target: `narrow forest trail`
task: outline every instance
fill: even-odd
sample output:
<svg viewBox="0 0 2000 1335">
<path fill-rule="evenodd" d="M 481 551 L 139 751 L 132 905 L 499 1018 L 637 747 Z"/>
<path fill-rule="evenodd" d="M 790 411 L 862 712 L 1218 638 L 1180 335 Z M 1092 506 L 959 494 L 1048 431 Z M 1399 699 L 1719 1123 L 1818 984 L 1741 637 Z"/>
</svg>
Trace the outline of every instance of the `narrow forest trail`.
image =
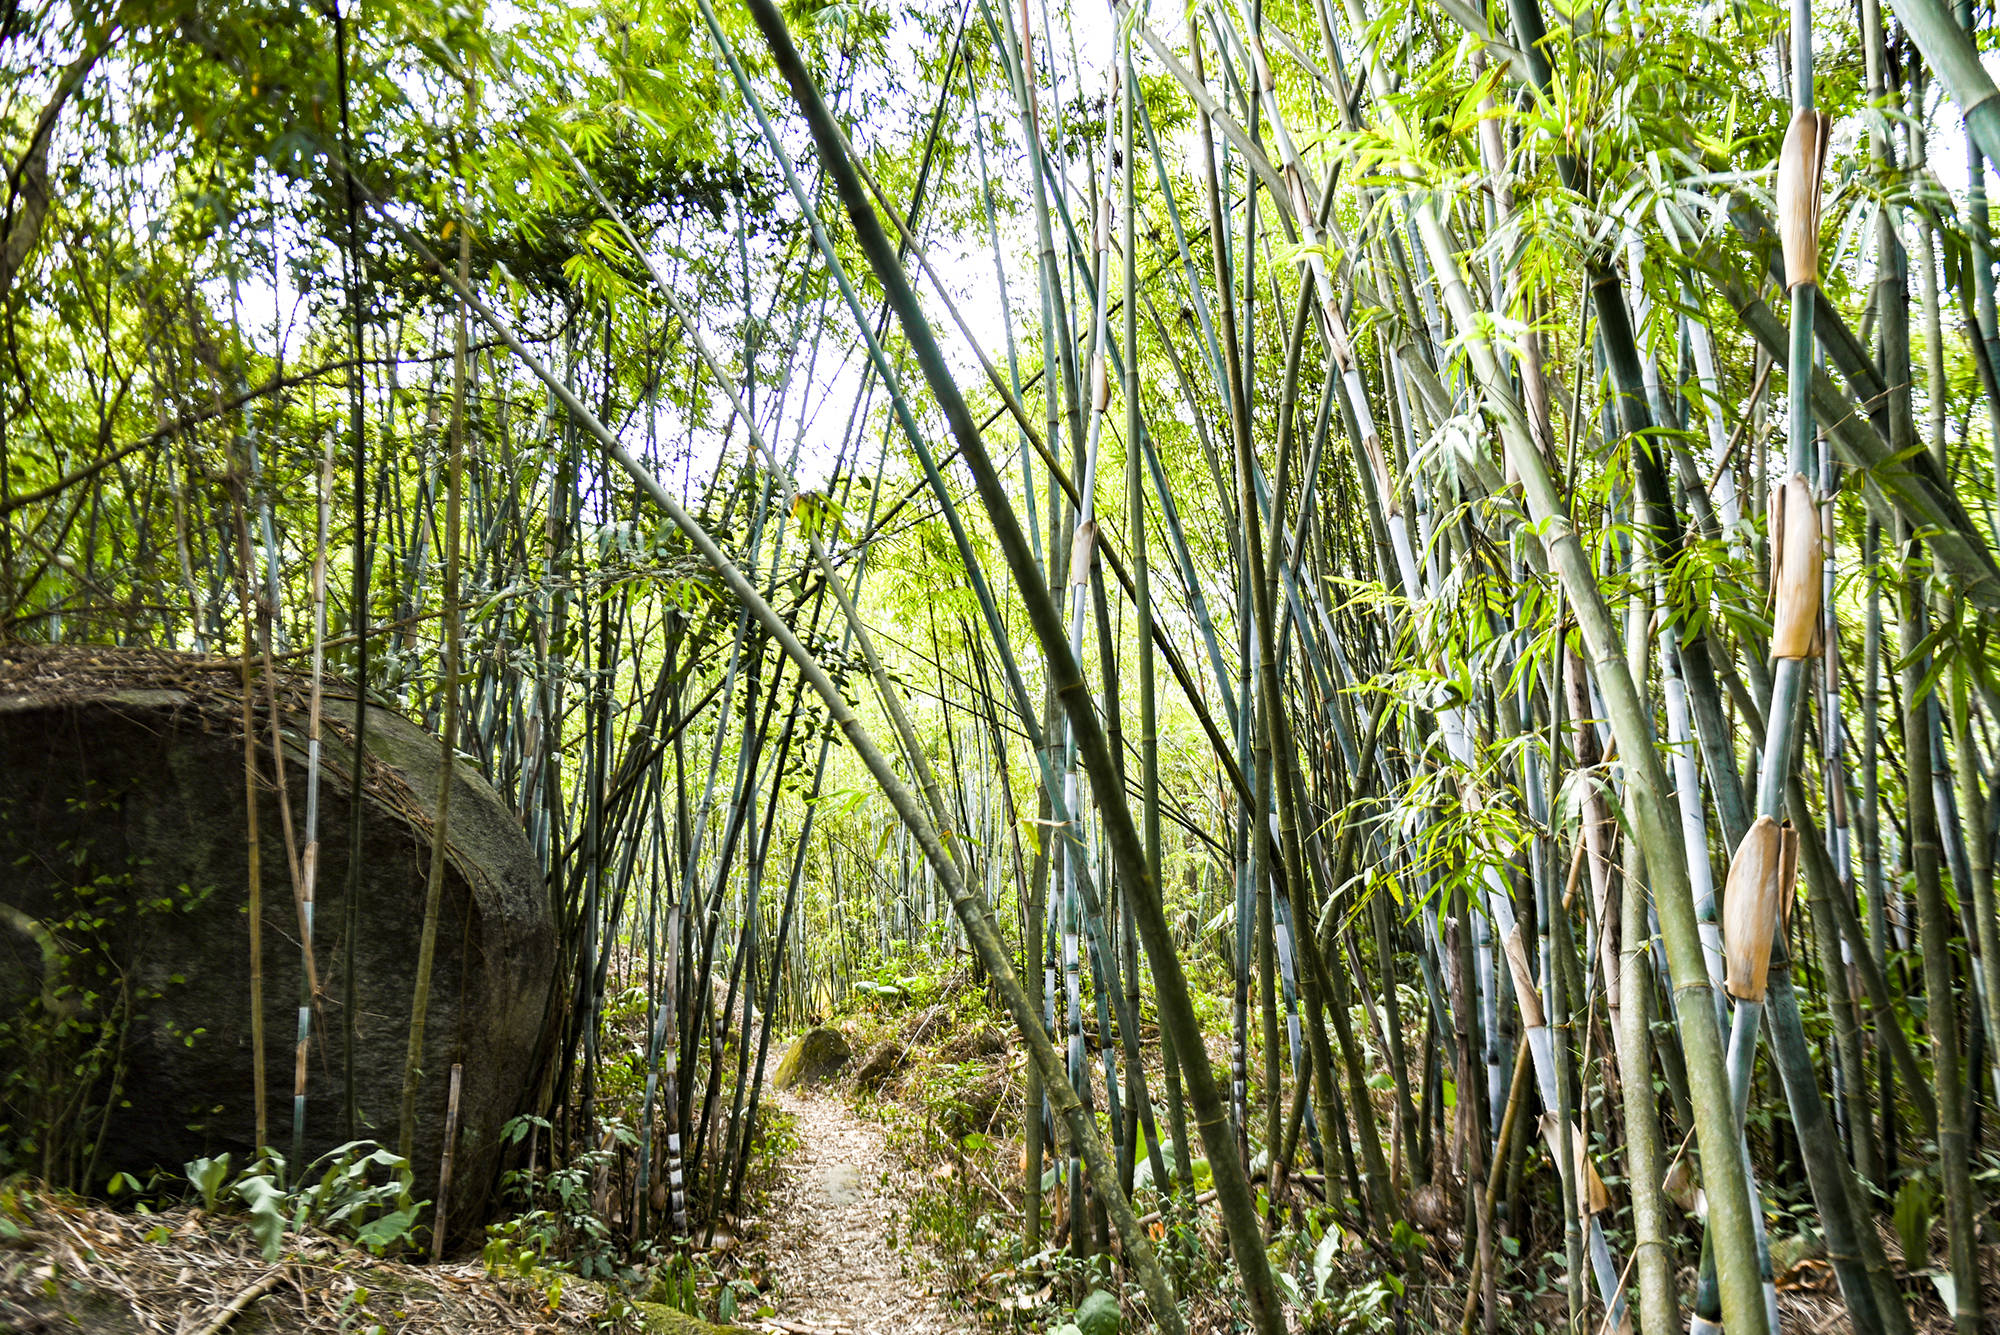
<svg viewBox="0 0 2000 1335">
<path fill-rule="evenodd" d="M 788 1335 L 956 1335 L 978 1329 L 971 1320 L 954 1315 L 921 1281 L 906 1274 L 903 1255 L 889 1245 L 890 1218 L 898 1201 L 882 1128 L 859 1117 L 837 1094 L 796 1089 L 772 1092 L 780 1105 L 796 1118 L 799 1143 L 772 1193 L 764 1221 L 779 1295 L 778 1315 L 760 1324 Z"/>
</svg>

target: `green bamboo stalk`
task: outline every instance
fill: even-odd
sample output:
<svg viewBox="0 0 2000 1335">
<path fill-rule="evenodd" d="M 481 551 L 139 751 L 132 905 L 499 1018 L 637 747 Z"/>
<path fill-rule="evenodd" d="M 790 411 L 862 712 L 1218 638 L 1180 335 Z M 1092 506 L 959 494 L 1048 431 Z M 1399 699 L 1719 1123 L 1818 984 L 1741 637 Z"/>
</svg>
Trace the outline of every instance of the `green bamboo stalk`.
<svg viewBox="0 0 2000 1335">
<path fill-rule="evenodd" d="M 1969 700 L 1977 686 L 1968 680 L 1968 668 L 1961 662 L 1953 667 L 1951 713 L 1960 809 L 1964 822 L 1971 879 L 1972 906 L 1970 911 L 1978 957 L 1985 975 L 1985 986 L 1977 989 L 1975 1002 L 1980 1005 L 1990 1045 L 2000 1036 L 2000 987 L 1995 987 L 1995 962 L 2000 960 L 2000 903 L 1996 903 L 1991 845 L 1984 832 L 1991 829 L 1988 799 L 1981 791 Z"/>
<path fill-rule="evenodd" d="M 1712 1175 L 1709 1194 L 1713 1223 L 1723 1255 L 1725 1317 L 1737 1331 L 1762 1331 L 1767 1324 L 1756 1259 L 1755 1226 L 1731 1111 L 1722 1092 L 1722 1049 L 1705 973 L 1670 788 L 1651 740 L 1650 718 L 1629 675 L 1607 608 L 1545 464 L 1535 448 L 1523 414 L 1504 385 L 1457 269 L 1453 248 L 1429 206 L 1413 206 L 1415 228 L 1444 290 L 1446 305 L 1467 344 L 1479 383 L 1500 422 L 1506 453 L 1521 478 L 1530 514 L 1540 528 L 1545 555 L 1572 600 L 1620 746 L 1632 767 L 1626 796 L 1655 885 L 1655 899 L 1674 980 L 1684 1047 L 1695 1080 L 1697 1133 Z M 1380 64 L 1370 61 L 1370 75 L 1386 103 Z M 1365 28 L 1357 12 L 1351 15 L 1358 30 Z"/>
<path fill-rule="evenodd" d="M 1144 429 L 1139 376 L 1140 352 L 1137 329 L 1136 146 L 1134 106 L 1141 96 L 1132 59 L 1130 31 L 1121 30 L 1120 49 L 1122 82 L 1121 119 L 1123 164 L 1120 248 L 1122 253 L 1125 438 L 1127 461 L 1127 501 L 1133 581 L 1133 604 L 1141 629 L 1137 639 L 1140 781 L 1146 871 L 1155 885 L 1161 884 L 1162 854 L 1159 795 L 1158 729 L 1153 642 L 1148 629 L 1153 621 L 1141 437 Z M 1162 1030 L 1163 1063 L 1177 1157 L 1187 1159 L 1185 1117 L 1179 1113 L 1180 1098 L 1178 1060 Z M 1164 1195 L 1167 1180 L 1156 1137 L 1152 1146 L 1156 1179 Z M 1127 961 L 1130 986 L 1138 987 L 1136 958 Z M 1127 1012 L 1136 1017 L 1139 1007 L 1131 1004 Z M 1136 939 L 1135 922 L 1129 928 Z"/>
<path fill-rule="evenodd" d="M 1943 0 L 1890 0 L 1892 9 L 1932 68 L 1942 77 L 1962 115 L 1967 130 L 1987 158 L 2000 161 L 2000 92 L 1980 61 L 1972 39 Z"/>
<path fill-rule="evenodd" d="M 1500 418 L 1502 441 L 1518 475 L 1547 560 L 1572 603 L 1620 750 L 1628 762 L 1627 806 L 1653 882 L 1654 902 L 1667 952 L 1683 1046 L 1688 1065 L 1713 1228 L 1716 1232 L 1725 1324 L 1738 1335 L 1761 1335 L 1767 1327 L 1748 1185 L 1741 1168 L 1740 1137 L 1726 1094 L 1722 1041 L 1708 984 L 1670 783 L 1651 739 L 1651 717 L 1628 671 L 1610 613 L 1554 481 L 1498 374 L 1462 283 L 1445 282 L 1446 304 L 1470 348 L 1481 387 Z M 1428 209 L 1417 209 L 1418 232 L 1441 278 L 1455 271 L 1451 246 Z"/>
</svg>

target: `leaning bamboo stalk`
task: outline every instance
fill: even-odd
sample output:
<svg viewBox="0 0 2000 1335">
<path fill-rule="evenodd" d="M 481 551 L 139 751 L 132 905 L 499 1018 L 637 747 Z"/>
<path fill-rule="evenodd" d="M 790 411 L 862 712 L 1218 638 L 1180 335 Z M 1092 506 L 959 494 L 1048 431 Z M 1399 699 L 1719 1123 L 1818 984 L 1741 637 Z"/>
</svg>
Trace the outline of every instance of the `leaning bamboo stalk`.
<svg viewBox="0 0 2000 1335">
<path fill-rule="evenodd" d="M 1321 295 L 1323 320 L 1329 348 L 1344 372 L 1345 406 L 1357 416 L 1361 448 L 1370 460 L 1372 472 L 1364 471 L 1364 482 L 1373 482 L 1371 501 L 1381 507 L 1395 555 L 1395 567 L 1407 592 L 1413 594 L 1424 586 L 1410 541 L 1406 519 L 1397 503 L 1369 410 L 1367 393 L 1355 370 L 1345 316 L 1326 272 L 1327 257 L 1315 211 L 1310 206 L 1308 176 L 1287 133 L 1275 99 L 1275 86 L 1253 26 L 1247 44 L 1253 55 L 1260 101 L 1269 117 L 1284 170 L 1285 191 L 1273 180 L 1274 194 L 1290 202 L 1294 223 L 1302 230 L 1311 277 Z M 1470 741 L 1457 708 L 1440 713 L 1449 749 L 1458 759 L 1470 759 Z M 1201 89 L 1201 52 L 1195 44 L 1193 79 L 1185 78 L 1148 32 L 1148 38 L 1205 111 L 1209 109 Z M 1224 344 L 1231 349 L 1227 286 L 1223 291 Z M 1488 902 L 1505 892 L 1489 875 Z M 1211 231 L 1219 235 L 1222 227 L 1211 204 Z M 1210 113 L 1215 121 L 1234 132 L 1226 116 Z M 1256 160 L 1255 146 L 1245 143 L 1245 154 Z M 1203 118 L 1204 135 L 1210 118 Z"/>
<path fill-rule="evenodd" d="M 1146 874 L 1143 845 L 1116 776 L 1116 768 L 1074 658 L 1069 655 L 1060 615 L 1038 581 L 1032 555 L 979 431 L 956 386 L 924 316 L 835 133 L 834 126 L 775 6 L 753 0 L 752 12 L 813 131 L 823 161 L 840 194 L 873 270 L 884 288 L 966 461 L 1046 656 L 1050 682 L 1075 731 L 1078 747 L 1102 808 L 1108 841 L 1132 896 L 1142 940 L 1155 974 L 1162 1021 L 1176 1029 L 1176 1044 L 1187 1052 L 1199 1051 L 1199 1029 L 1158 891 Z M 1211 1076 L 1201 1061 L 1191 1061 L 1185 1072 L 1204 1142 L 1208 1146 L 1226 1221 L 1258 1328 L 1275 1335 L 1283 1320 L 1246 1178 L 1230 1163 L 1219 1136 L 1226 1135 Z M 1107 1201 L 1120 1216 L 1127 1211 L 1121 1199 Z M 1156 1308 L 1170 1305 L 1170 1297 L 1155 1298 Z"/>
<path fill-rule="evenodd" d="M 1477 380 L 1500 420 L 1502 441 L 1520 476 L 1530 514 L 1542 528 L 1543 552 L 1573 603 L 1622 752 L 1630 759 L 1628 797 L 1655 886 L 1655 902 L 1673 976 L 1704 1164 L 1713 1165 L 1710 1192 L 1713 1226 L 1723 1238 L 1725 1307 L 1738 1334 L 1763 1331 L 1768 1323 L 1757 1268 L 1756 1224 L 1740 1160 L 1740 1138 L 1727 1105 L 1723 1045 L 1710 998 L 1675 814 L 1668 819 L 1672 790 L 1651 740 L 1652 723 L 1624 661 L 1620 642 L 1589 561 L 1571 527 L 1567 510 L 1496 363 L 1458 273 L 1456 254 L 1430 208 L 1420 201 L 1412 208 L 1418 236 L 1438 274 L 1453 321 L 1467 341 Z M 1369 75 L 1385 105 L 1392 100 L 1379 61 L 1369 60 Z M 1350 15 L 1359 30 L 1367 30 L 1356 7 Z"/>
<path fill-rule="evenodd" d="M 1942 77 L 1957 106 L 1961 108 L 1965 126 L 1989 160 L 2000 161 L 2000 91 L 1983 65 L 1970 35 L 1942 0 L 1891 0 L 1891 7 L 1931 67 Z"/>
<path fill-rule="evenodd" d="M 1234 824 L 1235 865 L 1233 923 L 1235 945 L 1231 970 L 1230 1114 L 1236 1139 L 1236 1157 L 1249 1165 L 1249 1021 L 1254 909 L 1257 882 L 1268 865 L 1268 840 L 1261 826 L 1269 798 L 1269 752 L 1253 731 L 1254 701 L 1240 676 L 1235 689 L 1244 702 L 1236 720 L 1236 753 L 1250 760 L 1245 770 L 1252 778 L 1251 800 L 1238 803 Z M 1228 256 L 1225 211 L 1212 134 L 1207 118 L 1199 121 L 1201 184 L 1208 215 L 1210 263 L 1215 286 L 1223 404 L 1236 459 L 1248 451 L 1249 407 L 1243 383 L 1242 344 L 1236 321 L 1236 290 Z M 1235 542 L 1241 576 L 1238 583 L 1239 671 L 1247 674 L 1251 657 L 1242 597 L 1248 562 L 1241 553 L 1248 540 Z M 1203 41 L 1198 27 L 1189 34 L 1194 78 L 1205 79 Z M 1237 524 L 1248 522 L 1247 502 L 1239 488 L 1236 498 Z M 1215 487 L 1218 498 L 1228 494 L 1217 470 Z"/>
<path fill-rule="evenodd" d="M 750 427 L 752 441 L 772 466 L 772 475 L 777 476 L 783 471 L 776 468 L 776 459 L 756 429 L 756 424 L 740 398 L 734 398 L 736 391 L 706 348 L 697 326 L 688 317 L 660 275 L 644 257 L 646 252 L 626 227 L 622 218 L 618 218 L 618 226 L 626 229 L 626 238 L 632 247 L 632 252 L 640 257 L 668 302 L 682 317 L 682 321 L 696 342 L 696 346 L 720 382 L 732 397 L 734 403 Z M 878 659 L 870 654 L 872 669 L 878 684 L 878 691 L 888 706 L 893 719 L 899 719 L 898 726 L 907 752 L 917 758 L 915 762 L 921 774 L 926 776 L 926 784 L 932 798 L 932 809 L 942 817 L 942 799 L 936 795 L 936 781 L 930 778 L 930 768 L 924 758 L 924 752 L 914 737 L 914 729 L 908 728 L 908 719 L 903 717 L 896 699 L 896 693 Z M 1075 885 L 1083 892 L 1080 901 L 1080 914 L 1090 934 L 1090 942 L 1094 959 L 1104 959 L 1104 946 L 1100 924 L 1100 912 L 1096 906 L 1096 892 L 1092 887 L 1092 878 L 1079 863 L 1074 863 L 1074 859 L 1066 859 L 1074 869 Z M 870 639 L 864 625 L 842 588 L 842 581 L 834 571 L 816 534 L 808 534 L 808 546 L 814 550 L 814 557 L 826 575 L 836 595 L 842 602 L 850 627 L 856 631 L 866 651 L 870 646 Z M 576 167 L 600 203 L 610 209 L 610 202 L 598 191 L 588 172 L 572 155 L 572 165 Z M 1120 1015 L 1120 1025 L 1136 1030 L 1136 1015 Z M 1063 806 L 1076 810 L 1076 798 L 1073 792 Z M 1087 554 L 1079 561 L 1083 568 L 1087 568 L 1090 561 Z M 1080 543 L 1083 533 L 1095 530 L 1080 530 Z M 1044 772 L 1044 784 L 1049 782 Z M 1050 793 L 1054 793 L 1054 787 L 1049 788 Z M 1074 1042 L 1071 1047 L 1081 1047 Z M 1000 646 L 1004 653 L 1004 641 Z M 617 210 L 612 210 L 615 219 Z"/>
<path fill-rule="evenodd" d="M 1068 651 L 1080 664 L 1084 658 L 1085 622 L 1097 540 L 1096 478 L 1110 396 L 1108 365 L 1108 302 L 1095 301 L 1090 336 L 1090 405 L 1071 548 L 1068 559 Z M 1070 1076 L 1088 1105 L 1092 1101 L 1083 1024 L 1081 939 L 1087 931 L 1078 880 L 1088 871 L 1079 865 L 1083 842 L 1081 777 L 1073 739 L 1068 728 L 1062 744 L 1064 801 L 1077 825 L 1074 835 L 1059 844 L 1063 879 L 1062 950 Z M 1070 1163 L 1072 1250 L 1080 1257 L 1089 1255 L 1089 1239 L 1084 1229 L 1085 1183 L 1073 1144 Z M 1110 191 L 1106 189 L 1093 215 L 1093 266 L 1100 294 L 1108 272 Z M 1107 1113 L 1114 1128 L 1120 1122 L 1113 1047 L 1107 1041 L 1101 1050 Z M 1102 1009 L 1112 961 L 1098 948 L 1099 933 L 1091 932 L 1091 962 L 1098 985 L 1092 990 Z M 1107 172 L 1114 155 L 1106 153 Z"/>
<path fill-rule="evenodd" d="M 892 402 L 904 430 L 918 454 L 952 532 L 996 646 L 1022 722 L 1033 734 L 1036 729 L 1005 625 L 998 616 L 979 563 L 925 437 L 899 392 L 894 392 L 894 378 L 885 353 L 863 317 L 858 300 L 777 135 L 746 77 L 731 41 L 706 5 L 703 16 L 728 62 L 739 91 L 757 115 L 768 144 L 784 172 L 788 185 L 807 215 L 822 255 L 841 289 L 884 382 L 892 387 Z M 1083 911 L 1083 924 L 1089 935 L 1093 959 L 1111 976 L 1110 956 L 1103 943 L 1102 916 L 1092 879 L 1081 865 L 1066 857 L 1066 866 L 1076 866 Z M 1049 754 L 1038 744 L 1032 748 L 1042 767 L 1043 782 L 1060 823 L 1065 824 L 1076 803 L 1062 788 Z M 828 150 L 853 165 L 844 141 L 836 127 L 828 125 Z M 1110 988 L 1113 999 L 1122 1006 L 1122 992 Z M 1099 776 L 1093 778 L 1094 789 L 1106 781 Z"/>
<path fill-rule="evenodd" d="M 804 676 L 918 843 L 939 879 L 1042 1070 L 1057 1109 L 1082 1148 L 1094 1180 L 1115 1185 L 1117 1173 L 1063 1070 L 1063 1063 L 1038 1022 L 988 914 L 962 880 L 920 804 L 846 702 L 841 689 L 785 621 L 672 494 L 523 343 L 510 325 L 464 285 L 452 282 L 461 300 L 505 342 L 518 361 L 548 388 L 569 415 L 669 518 Z M 1125 1259 L 1139 1274 L 1157 1322 L 1176 1335 L 1182 1327 L 1172 1290 L 1154 1258 L 1151 1243 L 1115 1188 L 1104 1195 L 1123 1242 Z M 380 209 L 377 214 L 398 231 L 407 246 L 436 273 L 449 273 L 421 241 Z"/>
<path fill-rule="evenodd" d="M 1428 220 L 1420 220 L 1420 228 L 1425 225 Z M 1672 934 L 1668 939 L 1668 945 L 1672 945 Z M 1438 252 L 1434 252 L 1435 257 Z M 1442 262 L 1439 263 L 1442 264 Z"/>
<path fill-rule="evenodd" d="M 1124 169 L 1121 179 L 1123 206 L 1120 222 L 1124 295 L 1123 316 L 1125 439 L 1127 458 L 1127 498 L 1133 578 L 1133 606 L 1141 628 L 1137 645 L 1140 773 L 1142 824 L 1147 872 L 1157 886 L 1163 870 L 1159 796 L 1158 727 L 1152 635 L 1145 632 L 1153 620 L 1141 438 L 1143 431 L 1137 325 L 1136 160 L 1135 107 L 1140 101 L 1128 29 L 1121 32 L 1120 52 L 1124 94 L 1120 103 Z M 1187 1159 L 1184 1119 L 1177 1112 L 1180 1096 L 1177 1056 L 1162 1031 L 1162 1057 L 1177 1157 Z M 1134 989 L 1127 1012 L 1138 1015 L 1138 966 L 1135 954 L 1127 957 L 1128 985 Z M 1168 1181 L 1157 1135 L 1148 1144 L 1163 1194 Z M 1127 929 L 1134 944 L 1138 939 L 1127 896 Z"/>
<path fill-rule="evenodd" d="M 1625 664 L 1622 648 L 1591 564 L 1567 517 L 1568 511 L 1502 379 L 1460 281 L 1445 283 L 1446 302 L 1468 343 L 1483 392 L 1499 409 L 1502 442 L 1520 475 L 1530 514 L 1542 528 L 1542 550 L 1573 604 L 1628 772 L 1627 799 L 1654 884 L 1654 899 L 1672 973 L 1703 1161 L 1713 1174 L 1709 1189 L 1713 1224 L 1722 1242 L 1725 1315 L 1738 1335 L 1754 1335 L 1768 1326 L 1758 1273 L 1755 1220 L 1740 1159 L 1740 1136 L 1727 1105 L 1723 1046 L 1706 974 L 1669 781 L 1653 745 L 1651 717 Z M 1448 241 L 1428 208 L 1416 209 L 1419 235 L 1440 275 L 1456 273 L 1456 261 Z"/>
<path fill-rule="evenodd" d="M 810 550 L 840 605 L 849 630 L 861 648 L 879 699 L 887 711 L 906 758 L 919 778 L 933 820 L 942 830 L 950 827 L 938 781 L 867 628 L 842 577 L 834 567 L 816 526 L 802 529 Z M 685 332 L 748 428 L 753 445 L 764 457 L 773 477 L 785 477 L 783 501 L 797 506 L 789 471 L 783 470 L 730 376 L 715 357 L 697 323 L 679 301 L 619 212 L 602 192 L 585 166 L 572 154 L 567 155 L 593 197 L 611 214 L 634 254 L 640 258 L 672 312 L 680 319 Z M 1084 888 L 1085 913 L 1093 914 L 1094 897 L 1087 884 Z M 1080 1033 L 1072 1044 L 1073 1052 L 1081 1052 Z M 1073 793 L 1066 804 L 1071 811 L 1077 808 Z M 1082 1085 L 1080 1065 L 1072 1078 Z M 1086 556 L 1079 565 L 1087 570 L 1090 559 Z M 1121 1025 L 1132 1027 L 1127 1017 L 1121 1017 Z M 947 845 L 961 858 L 955 842 Z"/>
<path fill-rule="evenodd" d="M 1303 1084 L 1310 1079 L 1319 1093 L 1316 1122 L 1331 1121 L 1333 1085 L 1330 1069 L 1308 1068 L 1300 1033 L 1299 1002 L 1303 999 L 1309 1024 L 1320 1028 L 1321 990 L 1312 970 L 1294 969 L 1293 924 L 1307 922 L 1311 907 L 1306 891 L 1306 863 L 1299 796 L 1304 790 L 1293 726 L 1282 685 L 1284 647 L 1294 624 L 1303 626 L 1300 638 L 1311 656 L 1312 627 L 1291 615 L 1296 603 L 1289 603 L 1282 633 L 1276 623 L 1280 581 L 1290 590 L 1285 518 L 1296 451 L 1296 402 L 1304 340 L 1314 306 L 1310 289 L 1300 288 L 1286 350 L 1280 408 L 1277 475 L 1266 500 L 1260 492 L 1259 462 L 1253 449 L 1241 452 L 1239 485 L 1246 522 L 1242 550 L 1257 628 L 1257 665 L 1263 743 L 1275 768 L 1277 823 L 1275 834 L 1290 903 L 1259 885 L 1272 904 L 1271 933 L 1284 988 L 1289 1046 L 1295 1078 Z M 1389 1219 L 1397 1216 L 1392 1179 L 1384 1202 Z M 1272 1065 L 1271 1089 L 1275 1095 L 1276 1043 L 1270 1042 L 1268 1055 Z M 1268 522 L 1268 541 L 1259 544 L 1259 528 Z M 1269 824 L 1259 821 L 1268 843 Z M 1267 522 L 1260 510 L 1269 504 Z"/>
</svg>

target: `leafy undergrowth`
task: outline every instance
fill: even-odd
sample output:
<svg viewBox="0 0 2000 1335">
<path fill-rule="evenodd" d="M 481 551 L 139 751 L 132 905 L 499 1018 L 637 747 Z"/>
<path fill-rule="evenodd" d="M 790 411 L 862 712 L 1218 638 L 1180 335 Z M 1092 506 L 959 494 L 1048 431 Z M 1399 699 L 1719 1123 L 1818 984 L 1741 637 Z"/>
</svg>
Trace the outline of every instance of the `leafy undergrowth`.
<svg viewBox="0 0 2000 1335">
<path fill-rule="evenodd" d="M 554 1168 L 530 1148 L 523 1166 L 501 1175 L 503 1217 L 487 1225 L 484 1255 L 489 1266 L 523 1275 L 558 1270 L 722 1324 L 768 1314 L 771 1280 L 767 1242 L 755 1230 L 769 1191 L 798 1142 L 793 1117 L 768 1097 L 757 1100 L 740 1196 L 733 1203 L 715 1163 L 733 1139 L 738 1045 L 749 1041 L 754 1056 L 757 1034 L 731 1029 L 717 1051 L 695 1042 L 697 1078 L 703 1079 L 718 1056 L 724 1079 L 713 1100 L 710 1150 L 702 1172 L 690 1174 L 688 1205 L 693 1237 L 669 1238 L 661 1221 L 666 1202 L 660 1159 L 653 1160 L 650 1214 L 635 1240 L 633 1218 L 639 1204 L 639 1135 L 632 1129 L 644 1124 L 647 1017 L 643 992 L 635 986 L 617 989 L 607 1006 L 594 1123 Z M 523 1117 L 510 1123 L 505 1133 L 517 1144 L 547 1141 L 555 1132 L 546 1119 Z"/>
<path fill-rule="evenodd" d="M 513 1268 L 551 1267 L 630 1288 L 668 1284 L 685 1294 L 681 1304 L 690 1311 L 713 1312 L 724 1322 L 751 1308 L 765 1283 L 756 1255 L 742 1245 L 773 1183 L 797 1142 L 793 1116 L 767 1099 L 757 1109 L 743 1191 L 741 1215 L 723 1210 L 710 1223 L 691 1213 L 695 1236 L 681 1239 L 630 1238 L 626 1212 L 635 1193 L 634 1139 L 616 1114 L 599 1119 L 599 1147 L 575 1152 L 561 1167 L 512 1170 L 502 1175 L 502 1197 L 510 1213 L 486 1227 L 488 1263 Z"/>
<path fill-rule="evenodd" d="M 422 1265 L 425 1238 L 405 1161 L 362 1141 L 318 1160 L 288 1192 L 282 1160 L 272 1154 L 237 1172 L 226 1157 L 187 1163 L 185 1180 L 162 1174 L 146 1185 L 127 1179 L 125 1209 L 115 1209 L 21 1179 L 0 1183 L 0 1330 L 15 1335 L 69 1332 L 240 1331 L 359 1335 L 441 1332 L 599 1332 L 603 1335 L 707 1335 L 739 1328 L 707 1324 L 758 1312 L 762 1262 L 725 1227 L 673 1246 L 626 1244 L 606 1211 L 614 1150 L 581 1155 L 554 1171 L 508 1174 L 517 1212 L 489 1226 L 478 1259 Z M 786 1113 L 760 1109 L 745 1197 L 754 1204 L 792 1145 Z"/>
<path fill-rule="evenodd" d="M 861 1111 L 886 1123 L 889 1146 L 914 1180 L 896 1224 L 896 1242 L 957 1303 L 994 1328 L 1096 1334 L 1114 1298 L 1125 1329 L 1146 1328 L 1145 1303 L 1120 1262 L 1117 1238 L 1083 1258 L 1069 1245 L 1063 1164 L 1051 1163 L 1045 1178 L 1043 1246 L 1031 1256 L 1023 1246 L 1025 1196 L 1022 1186 L 1025 1051 L 993 996 L 964 968 L 904 975 L 891 966 L 853 994 L 834 1020 L 855 1048 L 846 1090 Z M 1423 1233 L 1406 1227 L 1389 1247 L 1372 1247 L 1321 1201 L 1316 1177 L 1290 1185 L 1273 1218 L 1272 1260 L 1281 1267 L 1300 1329 L 1358 1332 L 1444 1328 L 1449 1272 Z M 1206 1161 L 1194 1155 L 1196 1206 L 1165 1211 L 1148 1162 L 1137 1167 L 1134 1204 L 1183 1297 L 1183 1316 L 1191 1332 L 1247 1329 L 1248 1317 L 1214 1206 L 1199 1197 L 1210 1185 Z M 1104 1104 L 1096 1035 L 1088 1035 L 1097 1108 Z M 1420 1303 L 1410 1284 L 1438 1295 L 1436 1304 Z M 1162 1087 L 1156 1068 L 1147 1074 L 1154 1092 Z M 1100 1127 L 1111 1144 L 1110 1128 L 1100 1112 Z"/>
</svg>

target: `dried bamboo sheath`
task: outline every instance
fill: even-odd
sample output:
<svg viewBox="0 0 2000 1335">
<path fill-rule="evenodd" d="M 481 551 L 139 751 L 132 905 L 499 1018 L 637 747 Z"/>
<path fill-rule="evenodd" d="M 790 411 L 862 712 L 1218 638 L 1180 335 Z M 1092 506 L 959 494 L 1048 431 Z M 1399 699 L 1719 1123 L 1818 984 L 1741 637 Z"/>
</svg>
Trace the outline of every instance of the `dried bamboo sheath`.
<svg viewBox="0 0 2000 1335">
<path fill-rule="evenodd" d="M 1803 475 L 1795 472 L 1781 487 L 1774 489 L 1771 508 L 1773 569 L 1772 579 L 1775 607 L 1771 654 L 1776 659 L 1801 659 L 1817 655 L 1820 649 L 1822 584 L 1824 564 L 1819 517 L 1811 488 Z"/>
<path fill-rule="evenodd" d="M 1773 940 L 1789 921 L 1789 908 L 1798 862 L 1798 832 L 1787 822 L 1781 825 L 1768 815 L 1758 817 L 1739 845 L 1728 873 L 1724 910 L 1725 947 L 1728 967 L 1726 987 L 1730 995 L 1742 1001 L 1761 1002 L 1765 996 Z"/>
<path fill-rule="evenodd" d="M 1821 180 L 1832 119 L 1817 109 L 1802 108 L 1794 112 L 1781 153 L 1776 187 L 1787 287 L 1816 282 L 1819 264 L 1819 226 L 1822 195 Z"/>
</svg>

